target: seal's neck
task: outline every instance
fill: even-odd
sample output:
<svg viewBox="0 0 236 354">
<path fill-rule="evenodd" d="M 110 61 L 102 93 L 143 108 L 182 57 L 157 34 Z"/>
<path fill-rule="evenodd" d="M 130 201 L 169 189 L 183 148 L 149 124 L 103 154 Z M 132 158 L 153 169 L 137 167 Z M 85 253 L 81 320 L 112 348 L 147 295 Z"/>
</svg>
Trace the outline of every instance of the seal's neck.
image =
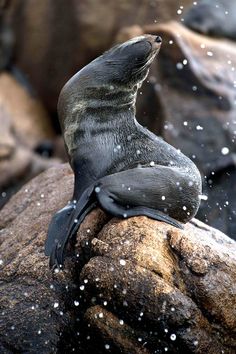
<svg viewBox="0 0 236 354">
<path fill-rule="evenodd" d="M 116 121 L 120 120 L 123 115 L 129 125 L 127 114 L 128 114 L 129 118 L 135 115 L 135 108 L 138 86 L 138 85 L 131 88 L 120 86 L 120 87 L 109 85 L 103 85 L 99 87 L 88 87 L 81 92 L 77 91 L 76 96 L 76 103 L 69 105 L 72 109 L 70 114 L 66 114 L 66 119 L 70 119 L 70 123 L 77 124 L 79 129 L 84 129 L 88 130 L 91 125 L 91 121 L 102 123 L 108 121 L 115 125 L 116 125 Z"/>
<path fill-rule="evenodd" d="M 115 109 L 119 110 L 126 109 L 132 110 L 135 106 L 138 87 L 137 85 L 131 88 L 123 85 L 118 86 L 118 85 L 113 86 L 113 85 L 103 85 L 102 86 L 90 87 L 86 88 L 82 95 L 83 99 L 86 103 L 86 105 L 88 110 L 99 109 L 99 110 L 106 109 L 110 109 L 114 110 Z M 85 95 L 86 99 L 84 100 Z"/>
<path fill-rule="evenodd" d="M 64 138 L 69 152 L 70 151 L 78 147 L 78 137 L 82 142 L 82 137 L 92 137 L 99 131 L 113 131 L 119 132 L 121 127 L 131 131 L 136 126 L 135 111 L 135 106 L 138 86 L 130 88 L 106 86 L 99 87 L 87 87 L 81 92 L 78 90 L 69 96 L 69 100 L 63 106 L 63 110 L 60 110 L 60 119 L 63 123 L 62 128 L 64 134 Z"/>
</svg>

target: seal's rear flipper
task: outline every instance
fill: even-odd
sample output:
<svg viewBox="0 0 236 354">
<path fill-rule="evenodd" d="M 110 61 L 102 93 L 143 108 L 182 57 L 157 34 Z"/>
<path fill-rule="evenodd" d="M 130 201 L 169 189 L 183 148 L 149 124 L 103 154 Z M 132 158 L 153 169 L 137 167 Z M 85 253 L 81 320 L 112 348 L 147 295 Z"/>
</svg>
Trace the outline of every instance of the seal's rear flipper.
<svg viewBox="0 0 236 354">
<path fill-rule="evenodd" d="M 141 215 L 149 217 L 156 220 L 165 222 L 169 224 L 178 228 L 183 229 L 183 226 L 173 218 L 162 212 L 155 209 L 142 206 L 130 206 L 130 208 L 127 208 L 121 205 L 114 200 L 113 197 L 101 188 L 97 194 L 97 198 L 102 208 L 109 213 L 117 217 L 123 218 L 127 218 L 135 216 L 141 216 Z"/>
<path fill-rule="evenodd" d="M 50 256 L 50 267 L 62 267 L 64 260 L 64 254 L 66 246 L 69 240 L 75 233 L 78 229 L 81 223 L 85 217 L 96 205 L 94 198 L 92 198 L 93 187 L 87 189 L 82 195 L 77 203 L 72 203 L 72 202 L 55 214 L 49 226 L 47 238 L 45 245 L 45 255 Z"/>
<path fill-rule="evenodd" d="M 74 214 L 77 218 L 73 218 L 66 233 L 64 235 L 60 242 L 57 243 L 56 247 L 54 247 L 50 256 L 50 260 L 49 264 L 51 268 L 56 267 L 62 267 L 64 263 L 64 256 L 65 250 L 69 240 L 75 234 L 83 220 L 90 211 L 96 207 L 97 203 L 95 202 L 91 203 L 90 200 L 83 208 L 78 216 L 77 215 L 76 210 Z"/>
<path fill-rule="evenodd" d="M 71 218 L 71 215 L 74 211 L 74 204 L 71 203 L 66 206 L 55 214 L 52 219 L 49 226 L 48 231 L 47 238 L 45 244 L 45 254 L 46 256 L 50 256 L 53 249 L 62 238 L 66 231 L 66 225 L 67 227 Z"/>
</svg>

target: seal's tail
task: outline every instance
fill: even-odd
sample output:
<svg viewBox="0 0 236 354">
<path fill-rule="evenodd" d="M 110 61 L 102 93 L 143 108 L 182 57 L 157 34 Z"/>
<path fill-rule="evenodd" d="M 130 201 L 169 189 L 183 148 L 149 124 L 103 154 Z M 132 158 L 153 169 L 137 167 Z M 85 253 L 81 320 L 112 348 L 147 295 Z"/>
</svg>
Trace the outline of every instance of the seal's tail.
<svg viewBox="0 0 236 354">
<path fill-rule="evenodd" d="M 49 264 L 51 268 L 62 267 L 64 262 L 64 255 L 66 246 L 69 240 L 75 233 L 78 230 L 79 226 L 87 214 L 96 206 L 96 202 L 92 196 L 93 188 L 88 188 L 83 194 L 77 203 L 71 202 L 65 207 L 56 213 L 53 217 L 49 225 L 47 237 L 45 245 L 45 255 L 50 256 L 50 260 Z"/>
</svg>

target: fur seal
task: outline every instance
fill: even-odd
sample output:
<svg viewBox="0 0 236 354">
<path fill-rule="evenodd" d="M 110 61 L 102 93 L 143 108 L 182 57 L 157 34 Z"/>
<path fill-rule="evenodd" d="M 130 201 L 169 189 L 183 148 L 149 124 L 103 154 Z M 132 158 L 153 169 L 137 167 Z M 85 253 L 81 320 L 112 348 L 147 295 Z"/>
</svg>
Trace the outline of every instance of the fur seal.
<svg viewBox="0 0 236 354">
<path fill-rule="evenodd" d="M 184 17 L 184 24 L 191 29 L 197 32 L 207 35 L 215 37 L 223 37 L 231 39 L 236 41 L 236 24 L 235 20 L 236 12 L 236 2 L 231 0 L 219 0 L 215 1 L 209 0 L 202 0 L 197 3 L 197 5 L 191 7 L 186 13 Z"/>
<path fill-rule="evenodd" d="M 140 125 L 135 118 L 135 105 L 137 92 L 143 81 L 147 76 L 151 63 L 159 51 L 161 44 L 161 37 L 149 35 L 144 35 L 132 39 L 111 49 L 87 65 L 70 79 L 63 88 L 59 97 L 58 108 L 59 118 L 71 166 L 75 175 L 73 200 L 61 210 L 55 214 L 49 226 L 48 234 L 45 246 L 45 254 L 50 256 L 50 267 L 58 267 L 63 265 L 65 249 L 69 239 L 74 235 L 85 216 L 97 205 L 109 213 L 117 217 L 126 218 L 138 215 L 145 215 L 154 219 L 166 222 L 177 227 L 182 227 L 178 221 L 185 223 L 195 215 L 199 206 L 199 194 L 201 194 L 201 179 L 199 171 L 192 161 L 173 147 Z"/>
</svg>

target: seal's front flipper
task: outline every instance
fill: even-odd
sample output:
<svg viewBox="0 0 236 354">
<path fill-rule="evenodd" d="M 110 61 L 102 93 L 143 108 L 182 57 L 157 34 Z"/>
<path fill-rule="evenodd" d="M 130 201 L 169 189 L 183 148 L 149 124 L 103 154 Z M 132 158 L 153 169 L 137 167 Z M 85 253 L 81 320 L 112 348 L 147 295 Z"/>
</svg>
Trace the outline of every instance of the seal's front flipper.
<svg viewBox="0 0 236 354">
<path fill-rule="evenodd" d="M 85 217 L 89 212 L 92 209 L 96 206 L 96 202 L 92 197 L 93 187 L 89 187 L 91 188 L 86 189 L 79 200 L 75 203 L 72 202 L 55 214 L 49 226 L 47 238 L 45 245 L 45 255 L 50 256 L 50 267 L 59 267 L 63 265 L 64 261 L 64 254 L 66 246 L 69 240 L 77 230 Z"/>
<path fill-rule="evenodd" d="M 105 211 L 117 217 L 123 218 L 127 218 L 135 216 L 139 216 L 143 215 L 159 221 L 162 221 L 167 223 L 178 228 L 183 229 L 183 226 L 173 218 L 157 210 L 143 206 L 144 207 L 131 206 L 128 208 L 118 204 L 113 198 L 112 196 L 108 194 L 103 190 L 101 189 L 99 193 L 97 195 L 97 199 L 98 199 L 101 206 Z"/>
</svg>

